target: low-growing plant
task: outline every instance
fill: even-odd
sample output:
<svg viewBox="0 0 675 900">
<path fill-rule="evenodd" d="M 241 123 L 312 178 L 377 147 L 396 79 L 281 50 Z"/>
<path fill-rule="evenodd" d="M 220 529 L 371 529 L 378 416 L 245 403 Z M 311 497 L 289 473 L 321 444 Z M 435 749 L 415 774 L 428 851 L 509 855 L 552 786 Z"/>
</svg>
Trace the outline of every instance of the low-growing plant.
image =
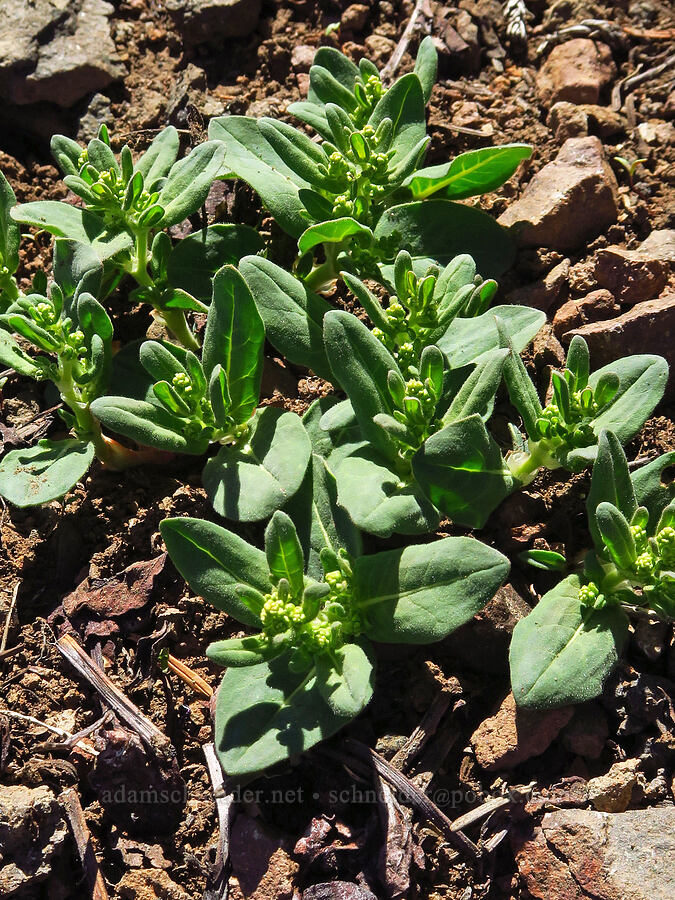
<svg viewBox="0 0 675 900">
<path fill-rule="evenodd" d="M 663 396 L 669 372 L 668 364 L 663 357 L 645 354 L 620 358 L 591 374 L 589 350 L 584 339 L 576 334 L 570 343 L 564 371 L 553 371 L 551 378 L 551 401 L 542 406 L 535 386 L 530 378 L 520 357 L 512 352 L 504 366 L 504 376 L 512 403 L 521 415 L 526 433 L 526 440 L 517 429 L 512 428 L 514 450 L 507 458 L 508 466 L 519 484 L 529 484 L 541 467 L 552 469 L 563 467 L 573 472 L 582 471 L 596 458 L 599 436 L 602 430 L 611 430 L 623 445 L 636 435 Z M 504 327 L 502 345 L 509 347 L 509 340 Z"/>
<path fill-rule="evenodd" d="M 510 651 L 511 681 L 516 702 L 524 707 L 545 708 L 586 701 L 600 694 L 606 677 L 618 661 L 629 634 L 629 612 L 636 608 L 654 617 L 675 618 L 675 482 L 663 483 L 664 471 L 675 465 L 675 452 L 667 453 L 631 473 L 619 440 L 612 432 L 601 432 L 587 503 L 588 521 L 594 548 L 585 557 L 581 574 L 571 574 L 541 598 L 535 609 L 515 626 Z M 565 558 L 553 553 L 548 560 L 537 558 L 539 567 L 557 569 Z"/>
<path fill-rule="evenodd" d="M 172 125 L 162 130 L 135 163 L 129 146 L 123 146 L 118 156 L 112 151 L 107 126 L 101 125 L 99 136 L 84 147 L 62 135 L 54 136 L 51 143 L 53 155 L 65 176 L 65 185 L 84 202 L 82 207 L 61 201 L 39 201 L 13 206 L 13 196 L 0 189 L 3 211 L 1 218 L 28 225 L 88 246 L 105 268 L 99 299 L 103 300 L 124 276 L 130 276 L 137 285 L 129 294 L 130 301 L 149 303 L 174 336 L 185 347 L 196 351 L 199 345 L 184 316 L 189 311 L 205 312 L 210 295 L 210 281 L 216 270 L 262 248 L 260 236 L 247 226 L 216 224 L 203 229 L 174 244 L 165 230 L 199 211 L 216 176 L 222 171 L 226 146 L 216 140 L 199 144 L 185 158 L 179 159 L 179 134 Z"/>
<path fill-rule="evenodd" d="M 484 270 L 503 271 L 513 259 L 514 247 L 507 233 L 480 209 L 456 202 L 497 188 L 512 175 L 521 161 L 531 155 L 530 147 L 520 144 L 484 148 L 462 154 L 449 163 L 420 169 L 429 140 L 426 134 L 425 109 L 436 77 L 437 55 L 431 38 L 422 40 L 414 71 L 404 75 L 386 90 L 377 67 L 365 58 L 357 65 L 334 48 L 320 47 L 311 66 L 308 99 L 291 105 L 288 111 L 317 132 L 321 142 L 314 142 L 305 131 L 269 117 L 224 116 L 211 120 L 208 136 L 226 144 L 227 177 L 240 177 L 252 186 L 281 227 L 298 240 L 299 258 L 296 270 L 312 291 L 329 287 L 343 269 L 376 278 L 379 264 L 392 260 L 398 249 L 407 248 L 414 256 L 445 264 L 459 252 L 471 252 Z M 324 259 L 314 258 L 319 247 Z"/>
<path fill-rule="evenodd" d="M 54 268 L 57 280 L 47 289 L 45 276 L 36 277 L 33 291 L 27 295 L 18 295 L 0 317 L 0 363 L 33 380 L 52 382 L 64 405 L 58 412 L 75 437 L 59 441 L 41 440 L 34 447 L 9 451 L 0 462 L 0 494 L 19 507 L 38 505 L 62 497 L 83 477 L 95 456 L 109 468 L 120 469 L 143 462 L 157 455 L 130 450 L 102 434 L 99 422 L 92 412 L 92 403 L 107 389 L 110 373 L 113 326 L 106 312 L 94 296 L 102 274 L 100 266 L 93 268 L 75 285 L 70 264 L 76 256 L 76 250 L 63 241 L 56 241 Z"/>
<path fill-rule="evenodd" d="M 497 286 L 476 276 L 474 261 L 467 255 L 455 259 L 441 272 L 434 266 L 422 277 L 415 275 L 412 257 L 404 250 L 398 255 L 392 275 L 396 291 L 385 308 L 361 280 L 345 272 L 344 278 L 376 326 L 372 332 L 352 314 L 334 309 L 323 314 L 324 347 L 331 379 L 346 392 L 348 399 L 325 411 L 320 426 L 331 436 L 325 456 L 337 479 L 339 501 L 359 528 L 385 538 L 393 533 L 415 534 L 435 529 L 444 514 L 472 527 L 482 524 L 491 510 L 512 488 L 513 480 L 497 445 L 485 428 L 509 350 L 502 350 L 494 312 L 501 314 L 515 345 L 522 350 L 542 325 L 543 313 L 521 307 L 500 306 L 490 313 L 484 312 Z M 242 271 L 250 271 L 244 259 Z"/>
<path fill-rule="evenodd" d="M 265 335 L 264 327 L 246 282 L 234 266 L 224 266 L 213 278 L 212 298 L 208 311 L 201 360 L 191 351 L 162 341 L 146 341 L 140 345 L 135 373 L 130 365 L 118 381 L 126 384 L 127 394 L 101 397 L 92 404 L 92 412 L 107 428 L 142 445 L 172 452 L 203 455 L 212 444 L 222 445 L 216 456 L 208 460 L 203 471 L 203 484 L 216 511 L 229 518 L 247 521 L 264 519 L 293 496 L 305 476 L 311 448 L 299 416 L 273 407 L 258 409 Z M 129 386 L 136 386 L 135 396 L 128 396 Z"/>
<path fill-rule="evenodd" d="M 16 197 L 4 175 L 0 171 L 0 312 L 4 312 L 9 305 L 18 297 L 19 291 L 15 276 L 19 263 L 20 229 L 11 217 L 10 211 L 16 204 Z"/>
<path fill-rule="evenodd" d="M 454 538 L 361 556 L 358 535 L 351 524 L 336 525 L 333 479 L 320 458 L 314 457 L 313 515 L 321 520 L 321 528 L 312 528 L 306 519 L 298 529 L 284 511 L 275 512 L 266 530 L 264 553 L 224 528 L 199 519 L 166 519 L 160 526 L 171 559 L 194 591 L 256 633 L 243 638 L 232 638 L 211 644 L 206 655 L 227 668 L 218 693 L 215 724 L 217 754 L 226 773 L 234 777 L 256 773 L 303 751 L 337 731 L 360 713 L 370 700 L 374 685 L 375 652 L 371 642 L 426 643 L 440 640 L 469 619 L 490 600 L 508 573 L 510 563 L 499 552 L 470 538 Z M 313 557 L 298 535 L 313 533 Z"/>
</svg>

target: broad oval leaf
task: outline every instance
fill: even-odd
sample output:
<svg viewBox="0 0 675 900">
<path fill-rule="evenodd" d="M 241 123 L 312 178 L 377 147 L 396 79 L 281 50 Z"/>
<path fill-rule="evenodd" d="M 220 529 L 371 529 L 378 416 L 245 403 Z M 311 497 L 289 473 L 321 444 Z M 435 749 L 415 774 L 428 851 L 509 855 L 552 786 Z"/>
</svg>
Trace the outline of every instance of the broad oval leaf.
<svg viewBox="0 0 675 900">
<path fill-rule="evenodd" d="M 248 226 L 231 224 L 215 224 L 191 234 L 179 241 L 173 248 L 167 260 L 167 270 L 168 278 L 172 286 L 187 291 L 190 295 L 209 304 L 212 294 L 212 278 L 223 265 L 237 265 L 244 256 L 254 255 L 262 249 L 264 244 L 258 232 Z"/>
<path fill-rule="evenodd" d="M 304 558 L 302 549 L 294 523 L 286 513 L 277 510 L 272 517 L 265 531 L 265 550 L 272 582 L 277 585 L 281 579 L 286 579 L 290 585 L 291 595 L 295 598 L 301 597 L 304 587 Z"/>
<path fill-rule="evenodd" d="M 170 412 L 159 404 L 124 396 L 107 396 L 96 399 L 91 406 L 92 413 L 108 428 L 115 432 L 133 440 L 140 445 L 154 447 L 165 451 L 199 455 L 205 453 L 210 443 L 209 438 L 200 434 L 193 436 L 187 433 L 188 421 Z"/>
<path fill-rule="evenodd" d="M 419 485 L 431 502 L 456 523 L 475 528 L 482 528 L 490 514 L 514 488 L 515 482 L 503 458 L 499 447 L 486 429 L 480 416 L 473 415 L 448 425 L 431 436 L 413 458 L 413 471 Z"/>
<path fill-rule="evenodd" d="M 225 155 L 225 144 L 216 140 L 210 140 L 195 147 L 188 156 L 173 165 L 159 193 L 158 203 L 164 211 L 156 226 L 168 227 L 179 223 L 196 211 L 204 204 L 212 183 L 221 172 Z"/>
<path fill-rule="evenodd" d="M 133 241 L 130 235 L 125 231 L 109 230 L 102 218 L 87 210 L 76 207 L 64 202 L 56 201 L 37 201 L 16 206 L 11 211 L 12 218 L 16 221 L 39 229 L 43 229 L 56 236 L 90 245 L 100 260 L 104 261 L 122 251 L 131 249 Z"/>
<path fill-rule="evenodd" d="M 366 618 L 365 634 L 374 641 L 401 643 L 428 643 L 440 640 L 473 617 L 494 595 L 509 573 L 509 562 L 502 554 L 472 538 L 450 537 L 441 540 L 361 557 L 354 564 L 354 585 L 359 610 Z"/>
<path fill-rule="evenodd" d="M 395 152 L 390 164 L 391 169 L 396 168 L 409 153 L 426 138 L 426 123 L 425 104 L 421 81 L 415 73 L 408 73 L 397 80 L 381 97 L 371 115 L 368 124 L 376 130 L 383 119 L 388 118 L 393 122 L 393 138 L 391 147 Z"/>
<path fill-rule="evenodd" d="M 177 159 L 180 143 L 178 132 L 174 126 L 167 126 L 153 140 L 147 149 L 141 156 L 134 167 L 134 173 L 140 172 L 143 176 L 146 189 L 154 186 L 158 179 L 166 177 Z"/>
<path fill-rule="evenodd" d="M 331 710 L 338 716 L 355 717 L 363 710 L 372 697 L 374 686 L 374 653 L 369 641 L 362 639 L 356 643 L 347 643 L 335 650 L 318 655 L 315 660 L 317 684 L 319 692 Z"/>
<path fill-rule="evenodd" d="M 226 673 L 218 690 L 215 720 L 215 743 L 217 755 L 226 774 L 234 777 L 256 773 L 306 750 L 335 733 L 350 720 L 352 716 L 337 716 L 325 702 L 318 688 L 316 672 L 297 674 L 289 671 L 287 653 L 268 662 L 245 668 L 231 668 Z"/>
<path fill-rule="evenodd" d="M 5 368 L 11 368 L 19 374 L 33 378 L 39 377 L 39 369 L 32 360 L 30 356 L 22 350 L 20 346 L 8 332 L 0 329 L 0 364 Z"/>
<path fill-rule="evenodd" d="M 635 494 L 637 505 L 643 506 L 648 509 L 650 526 L 654 526 L 658 521 L 662 512 L 675 498 L 675 450 L 661 456 L 631 473 L 631 480 Z M 663 475 L 670 469 L 670 477 Z"/>
<path fill-rule="evenodd" d="M 365 448 L 341 461 L 337 467 L 336 474 L 338 501 L 358 528 L 384 538 L 389 537 L 394 533 L 413 535 L 427 533 L 434 530 L 440 522 L 440 516 L 437 510 L 415 483 L 408 484 L 402 483 L 399 476 L 388 468 L 385 461 L 371 448 Z"/>
<path fill-rule="evenodd" d="M 243 448 L 224 446 L 215 457 L 208 461 L 203 472 L 204 487 L 216 512 L 225 517 L 238 521 L 257 521 L 267 518 L 291 498 L 302 485 L 311 453 L 311 444 L 299 417 L 295 414 L 272 407 L 266 407 L 256 413 L 247 445 Z"/>
<path fill-rule="evenodd" d="M 436 341 L 448 360 L 450 368 L 459 368 L 478 361 L 484 353 L 497 349 L 501 346 L 496 316 L 500 320 L 515 352 L 520 353 L 531 341 L 545 322 L 545 313 L 531 308 L 512 305 L 504 305 L 495 307 L 482 315 L 472 318 L 458 318 L 454 319 L 445 335 Z"/>
<path fill-rule="evenodd" d="M 89 468 L 96 452 L 92 443 L 79 440 L 67 440 L 56 442 L 43 440 L 31 448 L 11 451 L 0 460 L 0 494 L 11 503 L 19 507 L 26 507 L 40 505 L 62 497 L 81 480 Z"/>
<path fill-rule="evenodd" d="M 260 625 L 259 619 L 242 601 L 235 588 L 238 583 L 250 586 L 262 593 L 268 593 L 271 587 L 265 554 L 225 528 L 204 520 L 188 518 L 164 519 L 160 524 L 160 530 L 172 562 L 193 591 L 218 609 L 224 611 L 246 625 Z"/>
<path fill-rule="evenodd" d="M 516 702 L 519 706 L 542 709 L 588 701 L 601 693 L 605 679 L 615 665 L 628 634 L 628 619 L 618 607 L 594 610 L 581 606 L 578 596 L 582 581 L 577 575 L 571 575 L 542 597 L 533 611 L 515 625 L 510 651 L 511 685 Z"/>
<path fill-rule="evenodd" d="M 467 252 L 474 258 L 480 271 L 488 277 L 497 277 L 512 265 L 515 258 L 515 245 L 513 240 L 497 222 L 479 209 L 448 200 L 431 199 L 393 206 L 384 212 L 377 223 L 374 233 L 375 239 L 382 250 L 389 249 L 391 257 L 400 249 L 406 249 L 414 256 L 432 257 L 441 265 L 447 265 L 453 257 Z"/>
</svg>

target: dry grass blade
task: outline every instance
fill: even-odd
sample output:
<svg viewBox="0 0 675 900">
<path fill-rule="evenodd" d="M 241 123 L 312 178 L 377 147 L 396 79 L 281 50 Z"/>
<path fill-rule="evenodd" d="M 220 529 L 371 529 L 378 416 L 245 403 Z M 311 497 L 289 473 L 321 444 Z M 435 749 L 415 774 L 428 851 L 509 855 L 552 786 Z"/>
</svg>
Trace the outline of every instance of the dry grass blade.
<svg viewBox="0 0 675 900">
<path fill-rule="evenodd" d="M 67 816 L 85 874 L 91 900 L 109 900 L 109 895 L 92 846 L 90 833 L 85 820 L 79 796 L 74 789 L 66 789 L 59 797 L 60 802 Z"/>
</svg>

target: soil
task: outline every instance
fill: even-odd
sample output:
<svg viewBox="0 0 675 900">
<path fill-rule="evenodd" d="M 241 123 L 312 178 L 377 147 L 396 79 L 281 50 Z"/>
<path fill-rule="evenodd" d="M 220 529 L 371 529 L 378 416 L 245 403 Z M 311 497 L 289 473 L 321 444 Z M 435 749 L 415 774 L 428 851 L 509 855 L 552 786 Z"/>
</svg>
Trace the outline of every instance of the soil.
<svg viewBox="0 0 675 900">
<path fill-rule="evenodd" d="M 134 564 L 153 561 L 164 551 L 157 525 L 166 516 L 186 515 L 216 520 L 200 483 L 203 461 L 185 458 L 120 474 L 93 468 L 86 482 L 62 502 L 24 511 L 4 505 L 1 512 L 0 633 L 16 590 L 6 645 L 18 652 L 0 661 L 0 783 L 77 787 L 111 897 L 203 897 L 218 835 L 216 808 L 201 745 L 212 739 L 209 705 L 176 676 L 157 667 L 157 650 L 163 646 L 216 688 L 220 671 L 205 659 L 204 649 L 212 640 L 238 634 L 237 625 L 193 596 L 167 561 L 145 596 L 120 613 L 74 606 L 67 598 L 86 577 L 95 588 Z M 366 45 L 390 51 L 404 29 L 414 4 L 408 0 L 372 3 L 362 32 L 327 31 L 347 4 L 332 0 L 266 0 L 256 33 L 220 46 L 186 49 L 164 5 L 154 0 L 126 0 L 115 5 L 112 32 L 130 73 L 109 90 L 114 138 L 141 150 L 168 120 L 180 127 L 186 144 L 202 140 L 205 122 L 215 114 L 279 115 L 307 89 L 307 68 L 293 63 L 296 47 L 331 44 L 358 58 Z M 605 774 L 614 761 L 638 757 L 659 731 L 653 719 L 625 735 L 618 699 L 622 675 L 635 669 L 671 685 L 675 670 L 672 630 L 662 637 L 662 653 L 649 658 L 635 639 L 600 701 L 608 723 L 608 738 L 598 759 L 581 758 L 565 741 L 554 741 L 546 752 L 496 776 L 478 767 L 468 741 L 474 729 L 499 706 L 508 689 L 507 632 L 470 623 L 458 639 L 423 648 L 381 648 L 375 700 L 351 726 L 326 745 L 335 752 L 351 734 L 390 758 L 421 721 L 440 690 L 432 672 L 459 679 L 461 693 L 412 773 L 451 819 L 497 794 L 528 784 L 542 793 L 568 777 Z M 385 846 L 378 802 L 355 802 L 354 792 L 369 787 L 319 748 L 278 773 L 251 783 L 239 804 L 240 829 L 253 819 L 279 851 L 264 897 L 298 897 L 312 883 L 337 880 L 367 884 L 379 896 L 422 898 L 528 898 L 508 840 L 502 840 L 477 868 L 455 853 L 424 819 L 414 815 L 410 886 L 385 894 L 380 856 Z M 532 15 L 527 52 L 505 54 L 500 71 L 481 46 L 475 73 L 443 69 L 430 105 L 430 164 L 488 143 L 525 142 L 534 145 L 533 159 L 504 187 L 480 202 L 497 216 L 531 175 L 559 151 L 534 88 L 542 22 L 562 25 L 593 17 L 640 29 L 673 29 L 671 4 L 656 1 L 528 3 Z M 170 738 L 176 753 L 180 799 L 157 808 L 106 801 L 104 787 L 113 783 L 111 764 L 78 749 L 45 747 L 61 739 L 38 726 L 2 716 L 3 709 L 25 714 L 74 734 L 96 722 L 105 711 L 97 695 L 58 652 L 54 639 L 71 632 L 129 698 Z M 572 559 L 588 545 L 584 508 L 589 476 L 545 473 L 519 496 L 510 498 L 481 537 L 513 558 L 512 586 L 531 605 L 552 583 L 550 575 L 521 567 L 515 554 L 532 546 L 563 549 Z M 571 260 L 574 265 L 608 242 L 633 247 L 655 228 L 674 228 L 675 146 L 644 146 L 636 130 L 605 141 L 607 156 L 647 157 L 633 191 L 615 170 L 631 199 L 622 221 Z M 18 133 L 0 140 L 0 165 L 21 201 L 66 196 L 42 141 Z M 247 186 L 227 182 L 206 204 L 210 219 L 246 221 L 272 233 L 275 258 L 288 260 L 293 248 L 263 213 Z M 270 353 L 265 390 L 267 401 L 300 412 L 331 387 L 313 375 L 285 366 Z M 50 398 L 11 374 L 2 390 L 2 425 L 30 428 L 36 414 L 52 405 Z M 662 405 L 627 449 L 629 459 L 649 459 L 675 447 L 674 409 Z M 636 120 L 673 117 L 673 98 L 664 75 L 644 82 L 631 95 Z M 622 77 L 664 56 L 666 42 L 630 37 L 613 53 Z M 559 260 L 551 252 L 525 251 L 503 281 L 502 294 L 536 280 Z M 73 900 L 87 895 L 73 854 L 69 881 L 56 869 L 25 897 Z M 130 310 L 121 297 L 112 310 L 122 340 L 142 336 L 150 321 L 142 309 Z M 49 270 L 49 240 L 23 241 L 22 285 L 41 267 Z M 496 834 L 527 813 L 518 802 L 468 831 L 473 840 Z M 458 6 L 491 17 L 505 47 L 500 3 L 462 1 Z M 544 345 L 526 356 L 532 371 L 542 375 L 552 358 Z M 467 127 L 483 129 L 486 139 L 454 133 L 446 124 L 461 112 Z M 494 640 L 489 672 L 475 663 L 485 639 Z M 134 888 L 136 874 L 166 871 L 153 887 Z M 101 750 L 114 744 L 109 722 L 92 744 Z M 250 867 L 240 841 L 233 844 L 235 870 Z M 81 109 L 65 115 L 64 132 L 76 134 Z M 133 771 L 115 768 L 116 786 L 135 784 Z M 673 754 L 653 765 L 672 782 Z M 42 418 L 41 428 L 56 436 L 60 421 L 52 415 Z M 241 528 L 247 539 L 260 540 L 262 527 Z M 232 898 L 243 897 L 242 888 L 232 879 Z M 407 53 L 399 71 L 413 66 Z"/>
</svg>

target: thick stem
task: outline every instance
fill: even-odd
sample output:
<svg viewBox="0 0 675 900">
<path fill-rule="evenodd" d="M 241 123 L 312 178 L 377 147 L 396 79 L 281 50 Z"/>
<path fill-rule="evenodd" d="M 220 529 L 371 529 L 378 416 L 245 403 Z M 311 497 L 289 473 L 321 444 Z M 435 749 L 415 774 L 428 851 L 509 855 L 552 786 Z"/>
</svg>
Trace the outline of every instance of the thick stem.
<svg viewBox="0 0 675 900">
<path fill-rule="evenodd" d="M 155 307 L 157 314 L 162 320 L 170 332 L 183 347 L 194 352 L 200 350 L 200 344 L 189 327 L 183 310 L 178 309 L 170 310 L 163 310 Z M 148 232 L 145 228 L 134 231 L 135 239 L 135 253 L 132 268 L 128 271 L 141 287 L 154 287 L 154 282 L 148 271 L 149 258 L 148 247 Z"/>
<path fill-rule="evenodd" d="M 529 442 L 527 451 L 514 451 L 508 455 L 506 462 L 512 474 L 523 486 L 532 482 L 540 468 L 544 467 L 550 469 L 558 468 L 560 464 L 552 457 L 549 447 L 543 442 Z"/>
<path fill-rule="evenodd" d="M 327 244 L 323 244 L 326 260 L 310 272 L 304 280 L 306 287 L 311 290 L 317 292 L 328 290 L 339 275 L 335 264 L 341 248 L 342 244 Z"/>
</svg>

